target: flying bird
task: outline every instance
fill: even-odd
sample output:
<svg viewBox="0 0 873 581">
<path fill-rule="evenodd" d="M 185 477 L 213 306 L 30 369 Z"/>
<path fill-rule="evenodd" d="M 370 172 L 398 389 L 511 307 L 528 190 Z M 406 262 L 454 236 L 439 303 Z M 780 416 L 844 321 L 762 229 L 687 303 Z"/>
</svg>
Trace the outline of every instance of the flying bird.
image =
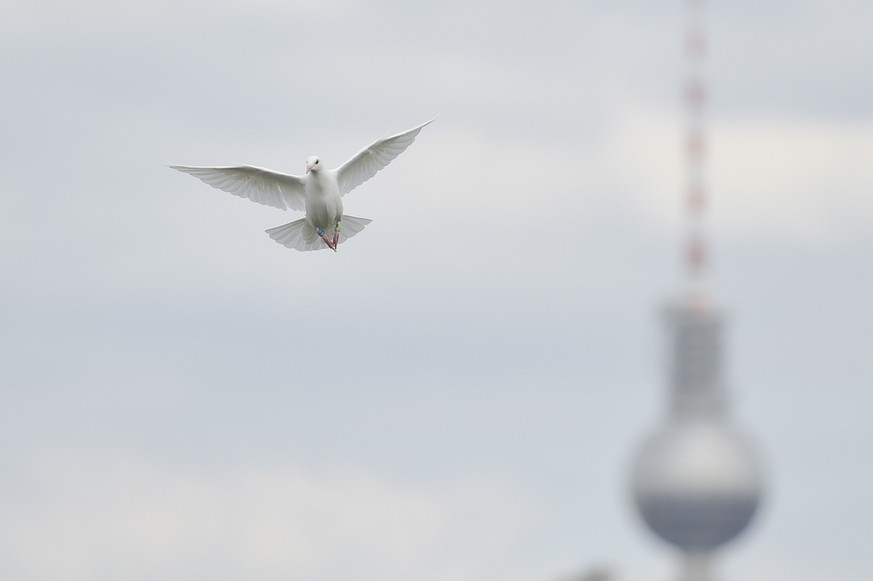
<svg viewBox="0 0 873 581">
<path fill-rule="evenodd" d="M 259 167 L 246 165 L 214 167 L 171 165 L 172 169 L 187 173 L 216 188 L 253 201 L 284 210 L 289 209 L 305 212 L 306 217 L 265 231 L 271 238 L 286 247 L 302 251 L 329 248 L 336 252 L 338 245 L 362 230 L 372 220 L 343 214 L 342 197 L 372 177 L 408 148 L 422 129 L 434 119 L 404 132 L 378 140 L 362 150 L 336 169 L 328 169 L 317 155 L 306 159 L 304 176 L 290 175 Z"/>
</svg>

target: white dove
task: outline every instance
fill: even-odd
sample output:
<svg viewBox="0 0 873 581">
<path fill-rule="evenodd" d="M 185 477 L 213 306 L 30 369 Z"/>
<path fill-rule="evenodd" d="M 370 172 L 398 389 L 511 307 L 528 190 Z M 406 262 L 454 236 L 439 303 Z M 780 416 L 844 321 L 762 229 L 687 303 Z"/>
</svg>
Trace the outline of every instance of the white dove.
<svg viewBox="0 0 873 581">
<path fill-rule="evenodd" d="M 305 251 L 329 248 L 336 251 L 338 244 L 360 232 L 372 220 L 343 214 L 342 197 L 376 174 L 410 146 L 422 128 L 431 123 L 432 120 L 407 131 L 379 140 L 362 150 L 336 169 L 326 169 L 319 156 L 310 156 L 306 161 L 306 172 L 304 176 L 290 175 L 255 166 L 203 167 L 172 165 L 170 167 L 198 178 L 207 184 L 235 195 L 284 210 L 288 208 L 306 212 L 306 217 L 287 224 L 266 230 L 272 239 L 289 248 Z"/>
</svg>

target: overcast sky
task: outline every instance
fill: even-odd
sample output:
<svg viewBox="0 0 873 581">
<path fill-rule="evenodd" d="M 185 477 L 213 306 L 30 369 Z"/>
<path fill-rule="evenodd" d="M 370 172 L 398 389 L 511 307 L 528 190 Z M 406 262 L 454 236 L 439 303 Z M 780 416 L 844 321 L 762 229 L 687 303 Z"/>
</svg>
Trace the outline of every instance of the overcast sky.
<svg viewBox="0 0 873 581">
<path fill-rule="evenodd" d="M 606 566 L 623 581 L 667 581 L 675 577 L 674 556 L 643 529 L 628 500 L 629 470 L 640 440 L 663 421 L 665 402 L 659 308 L 681 287 L 681 2 L 594 2 L 277 0 L 152 2 L 0 0 L 0 466 L 0 578 L 32 581 L 295 579 L 303 581 L 552 581 L 567 573 Z M 871 572 L 873 351 L 873 4 L 862 0 L 710 2 L 710 236 L 714 247 L 711 288 L 729 315 L 728 376 L 735 423 L 757 441 L 767 466 L 768 497 L 750 532 L 719 564 L 724 580 L 869 581 Z M 299 174 L 309 154 L 334 167 L 368 143 L 437 115 L 403 156 L 345 199 L 346 211 L 374 222 L 338 252 L 297 253 L 277 245 L 262 231 L 300 217 L 231 196 L 168 169 L 165 164 L 253 164 Z"/>
</svg>

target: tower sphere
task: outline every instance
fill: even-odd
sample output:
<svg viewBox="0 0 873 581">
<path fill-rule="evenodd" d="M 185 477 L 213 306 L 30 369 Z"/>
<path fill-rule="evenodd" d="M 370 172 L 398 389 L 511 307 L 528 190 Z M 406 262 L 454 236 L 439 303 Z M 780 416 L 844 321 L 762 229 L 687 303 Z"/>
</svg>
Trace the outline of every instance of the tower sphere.
<svg viewBox="0 0 873 581">
<path fill-rule="evenodd" d="M 636 460 L 632 481 L 634 500 L 648 527 L 664 540 L 687 552 L 708 552 L 728 542 L 744 530 L 756 512 L 762 493 L 763 474 L 751 444 L 736 431 L 721 422 L 705 421 L 686 421 L 667 427 L 647 439 Z"/>
</svg>

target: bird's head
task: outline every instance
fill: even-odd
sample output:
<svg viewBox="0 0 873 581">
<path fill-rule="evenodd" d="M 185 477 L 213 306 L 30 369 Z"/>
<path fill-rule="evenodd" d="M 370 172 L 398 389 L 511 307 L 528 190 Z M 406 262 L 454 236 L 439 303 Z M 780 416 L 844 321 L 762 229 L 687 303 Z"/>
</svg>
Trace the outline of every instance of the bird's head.
<svg viewBox="0 0 873 581">
<path fill-rule="evenodd" d="M 306 161 L 306 173 L 313 172 L 317 172 L 322 169 L 321 165 L 320 160 L 317 156 L 310 156 Z"/>
</svg>

